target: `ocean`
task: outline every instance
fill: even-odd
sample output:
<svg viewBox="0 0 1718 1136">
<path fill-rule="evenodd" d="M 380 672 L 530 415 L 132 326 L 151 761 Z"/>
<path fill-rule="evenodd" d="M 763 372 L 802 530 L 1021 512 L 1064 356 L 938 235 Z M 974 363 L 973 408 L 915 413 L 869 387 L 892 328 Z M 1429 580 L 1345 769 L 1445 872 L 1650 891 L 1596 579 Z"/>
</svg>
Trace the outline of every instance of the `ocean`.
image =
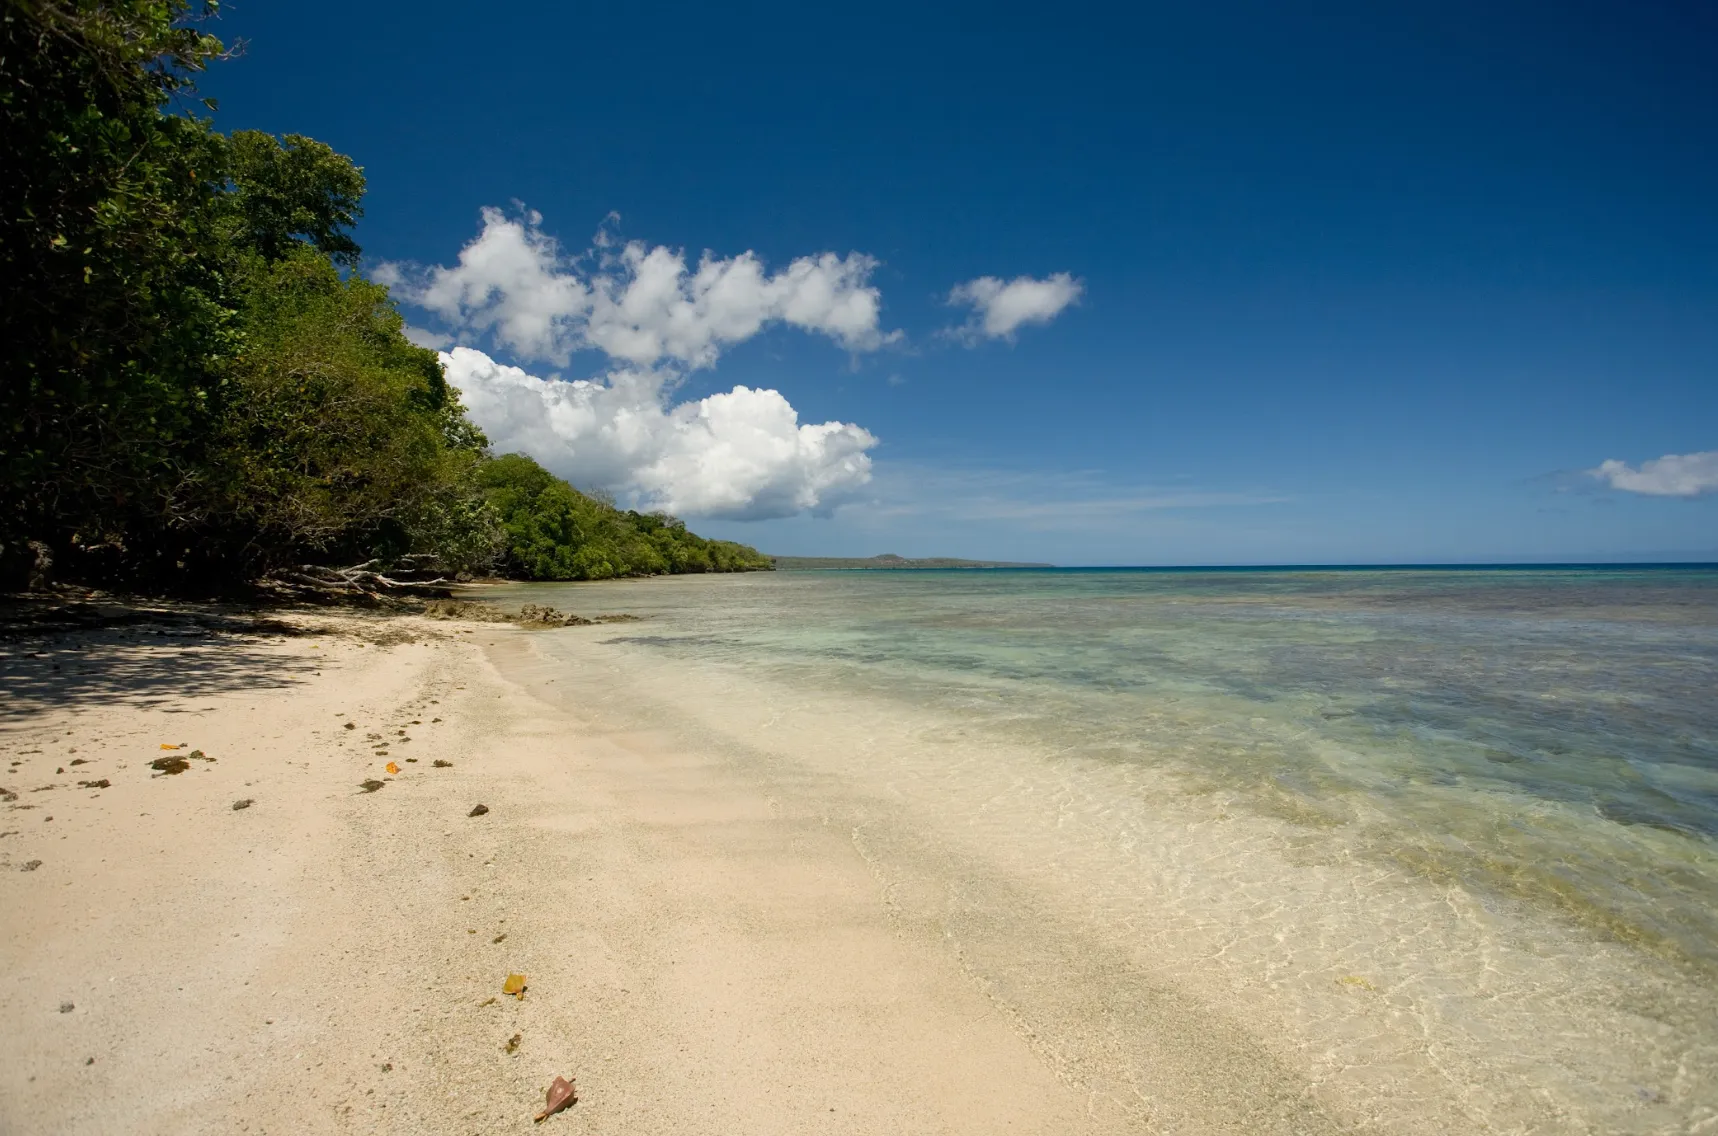
<svg viewBox="0 0 1718 1136">
<path fill-rule="evenodd" d="M 1718 1132 L 1718 568 L 1628 568 L 804 572 L 486 589 L 484 598 L 643 618 L 535 636 L 533 664 L 595 725 L 716 751 L 773 795 L 850 830 L 900 933 L 951 954 L 1062 1077 L 1149 1130 L 1311 1131 L 1313 1110 L 1354 1130 L 1402 1132 Z"/>
</svg>

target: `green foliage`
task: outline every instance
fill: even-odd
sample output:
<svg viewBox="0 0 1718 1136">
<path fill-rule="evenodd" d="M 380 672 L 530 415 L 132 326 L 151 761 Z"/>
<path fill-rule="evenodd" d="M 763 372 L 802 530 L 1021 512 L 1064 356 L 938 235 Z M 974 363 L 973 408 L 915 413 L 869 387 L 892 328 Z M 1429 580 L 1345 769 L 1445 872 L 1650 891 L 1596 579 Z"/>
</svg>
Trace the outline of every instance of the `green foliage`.
<svg viewBox="0 0 1718 1136">
<path fill-rule="evenodd" d="M 771 560 L 745 545 L 697 537 L 675 518 L 622 510 L 576 490 L 523 454 L 508 454 L 484 463 L 476 474 L 505 534 L 507 566 L 517 575 L 539 580 L 586 580 L 665 573 L 768 570 Z"/>
<path fill-rule="evenodd" d="M 238 131 L 231 135 L 227 169 L 234 185 L 228 202 L 239 230 L 235 242 L 254 249 L 267 260 L 278 260 L 305 243 L 326 255 L 337 264 L 356 269 L 361 250 L 347 231 L 361 215 L 365 180 L 361 169 L 324 143 L 299 135 L 286 135 L 284 141 L 258 131 Z"/>
<path fill-rule="evenodd" d="M 6 373 L 0 396 L 0 544 L 46 533 L 103 545 L 129 529 L 160 528 L 171 515 L 173 494 L 219 402 L 222 360 L 232 344 L 219 258 L 211 255 L 225 144 L 202 120 L 161 111 L 222 48 L 219 41 L 174 22 L 191 11 L 186 1 L 9 0 L 0 16 L 0 339 Z"/>
<path fill-rule="evenodd" d="M 223 562 L 243 564 L 246 574 L 323 557 L 365 559 L 457 547 L 465 567 L 493 559 L 496 533 L 472 481 L 485 442 L 464 418 L 434 352 L 409 344 L 385 288 L 357 277 L 343 280 L 327 257 L 302 245 L 272 265 L 253 254 L 237 291 L 243 342 L 230 370 L 231 398 L 215 429 L 199 516 L 205 553 L 218 550 Z"/>
<path fill-rule="evenodd" d="M 183 0 L 4 0 L 0 20 L 0 324 L 0 572 L 14 572 L 44 544 L 62 577 L 141 588 L 222 589 L 284 565 L 429 556 L 450 571 L 484 572 L 500 561 L 535 579 L 591 579 L 644 573 L 768 567 L 752 549 L 695 537 L 674 520 L 622 512 L 559 481 L 522 456 L 489 460 L 483 435 L 466 417 L 433 352 L 409 344 L 386 289 L 355 276 L 361 250 L 349 231 L 361 214 L 365 175 L 351 160 L 314 139 L 240 131 L 227 138 L 184 109 L 197 73 L 225 50 L 193 25 L 216 6 Z"/>
</svg>

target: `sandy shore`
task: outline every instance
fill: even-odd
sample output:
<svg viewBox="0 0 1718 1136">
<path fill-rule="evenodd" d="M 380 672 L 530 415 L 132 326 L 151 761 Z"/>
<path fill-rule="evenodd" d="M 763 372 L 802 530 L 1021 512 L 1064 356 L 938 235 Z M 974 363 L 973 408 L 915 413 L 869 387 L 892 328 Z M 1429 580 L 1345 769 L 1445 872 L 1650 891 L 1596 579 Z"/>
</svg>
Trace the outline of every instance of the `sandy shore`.
<svg viewBox="0 0 1718 1136">
<path fill-rule="evenodd" d="M 795 817 L 714 757 L 604 727 L 532 695 L 496 666 L 523 635 L 601 633 L 365 616 L 281 616 L 274 627 L 239 617 L 191 620 L 183 614 L 119 626 L 26 635 L 0 643 L 6 797 L 0 829 L 0 1129 L 7 1133 L 372 1132 L 475 1133 L 525 1131 L 555 1074 L 577 1078 L 579 1103 L 535 1130 L 624 1133 L 1080 1132 L 1113 1128 L 1034 1054 L 1027 1038 L 945 957 L 893 932 L 875 879 L 844 834 Z M 509 971 L 529 976 L 524 1000 L 501 996 Z M 183 773 L 156 772 L 151 762 L 197 752 Z"/>
</svg>

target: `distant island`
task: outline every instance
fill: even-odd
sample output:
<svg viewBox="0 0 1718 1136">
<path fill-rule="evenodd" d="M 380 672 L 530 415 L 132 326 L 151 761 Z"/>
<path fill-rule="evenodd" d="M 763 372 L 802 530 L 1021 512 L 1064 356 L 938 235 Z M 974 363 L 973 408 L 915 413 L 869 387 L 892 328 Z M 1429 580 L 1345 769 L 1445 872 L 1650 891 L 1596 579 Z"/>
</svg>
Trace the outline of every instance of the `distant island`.
<svg viewBox="0 0 1718 1136">
<path fill-rule="evenodd" d="M 867 558 L 771 556 L 778 571 L 842 569 L 847 570 L 981 569 L 986 568 L 1045 568 L 1055 566 L 1046 563 L 1006 562 L 939 557 L 915 559 L 892 554 L 883 554 Z"/>
</svg>

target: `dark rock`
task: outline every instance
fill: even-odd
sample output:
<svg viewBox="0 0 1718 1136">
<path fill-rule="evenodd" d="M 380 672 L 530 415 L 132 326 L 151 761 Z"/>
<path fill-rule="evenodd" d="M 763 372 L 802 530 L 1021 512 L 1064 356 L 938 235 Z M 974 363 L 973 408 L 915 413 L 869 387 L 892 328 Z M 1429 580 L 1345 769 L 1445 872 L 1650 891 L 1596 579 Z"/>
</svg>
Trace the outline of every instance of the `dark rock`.
<svg viewBox="0 0 1718 1136">
<path fill-rule="evenodd" d="M 480 803 L 473 808 L 468 814 L 469 817 L 478 817 L 486 814 L 490 811 L 487 806 Z"/>
<path fill-rule="evenodd" d="M 248 808 L 255 803 L 253 799 L 246 798 L 234 802 L 231 807 L 233 811 L 240 811 Z"/>
</svg>

